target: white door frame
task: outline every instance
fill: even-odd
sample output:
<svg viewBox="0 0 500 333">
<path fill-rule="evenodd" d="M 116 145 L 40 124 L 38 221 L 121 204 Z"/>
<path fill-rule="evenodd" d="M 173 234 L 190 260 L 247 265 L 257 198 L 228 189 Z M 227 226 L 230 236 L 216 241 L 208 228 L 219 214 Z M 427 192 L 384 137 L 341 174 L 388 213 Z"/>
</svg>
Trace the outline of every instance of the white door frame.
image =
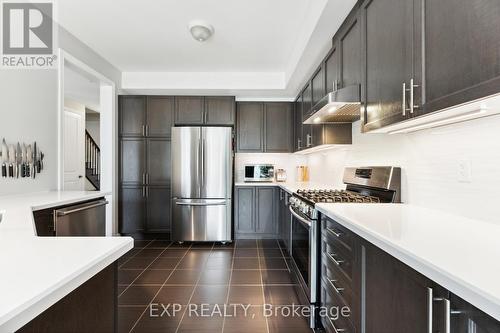
<svg viewBox="0 0 500 333">
<path fill-rule="evenodd" d="M 118 214 L 117 196 L 118 192 L 117 165 L 118 150 L 117 147 L 117 119 L 116 100 L 117 100 L 115 83 L 104 75 L 94 69 L 62 49 L 58 49 L 58 119 L 57 123 L 58 133 L 58 190 L 62 190 L 64 180 L 63 135 L 64 99 L 65 95 L 64 82 L 64 73 L 65 65 L 69 64 L 97 79 L 100 83 L 100 138 L 101 160 L 101 191 L 107 193 L 107 197 L 109 204 L 106 209 L 106 235 L 109 236 L 117 234 Z"/>
</svg>

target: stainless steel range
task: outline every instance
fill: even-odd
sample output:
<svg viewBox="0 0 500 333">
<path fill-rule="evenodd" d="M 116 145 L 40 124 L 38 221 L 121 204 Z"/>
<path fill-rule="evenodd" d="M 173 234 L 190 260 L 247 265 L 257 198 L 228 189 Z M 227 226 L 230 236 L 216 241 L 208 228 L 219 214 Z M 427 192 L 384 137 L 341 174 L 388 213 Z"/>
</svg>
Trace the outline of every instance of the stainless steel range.
<svg viewBox="0 0 500 333">
<path fill-rule="evenodd" d="M 359 168 L 345 168 L 343 181 L 347 188 L 341 190 L 311 189 L 298 190 L 290 199 L 289 209 L 292 214 L 290 252 L 293 259 L 294 268 L 298 276 L 303 290 L 305 290 L 313 309 L 318 308 L 320 301 L 319 297 L 320 273 L 320 223 L 321 219 L 320 214 L 315 208 L 315 203 L 399 203 L 401 188 L 401 169 L 397 167 L 363 167 Z M 316 311 L 312 311 L 310 324 L 311 328 L 317 328 L 319 323 Z"/>
</svg>

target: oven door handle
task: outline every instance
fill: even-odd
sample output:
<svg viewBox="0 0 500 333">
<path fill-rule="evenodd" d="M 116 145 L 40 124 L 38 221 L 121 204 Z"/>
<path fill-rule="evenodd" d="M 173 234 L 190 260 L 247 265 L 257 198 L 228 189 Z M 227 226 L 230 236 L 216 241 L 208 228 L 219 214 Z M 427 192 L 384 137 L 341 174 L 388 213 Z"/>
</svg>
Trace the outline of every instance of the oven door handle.
<svg viewBox="0 0 500 333">
<path fill-rule="evenodd" d="M 312 228 L 311 227 L 312 222 L 304 218 L 298 214 L 293 210 L 291 205 L 290 204 L 289 209 L 290 213 L 298 220 L 308 228 Z"/>
</svg>

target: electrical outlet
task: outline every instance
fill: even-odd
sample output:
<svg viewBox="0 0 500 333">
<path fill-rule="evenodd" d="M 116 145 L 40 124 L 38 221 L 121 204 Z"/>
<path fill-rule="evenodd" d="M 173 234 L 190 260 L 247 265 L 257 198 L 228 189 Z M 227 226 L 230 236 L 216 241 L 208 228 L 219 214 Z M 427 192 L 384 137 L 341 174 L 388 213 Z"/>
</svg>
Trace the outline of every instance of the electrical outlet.
<svg viewBox="0 0 500 333">
<path fill-rule="evenodd" d="M 467 183 L 471 183 L 472 181 L 472 175 L 471 164 L 470 160 L 460 160 L 458 163 L 458 182 Z"/>
</svg>

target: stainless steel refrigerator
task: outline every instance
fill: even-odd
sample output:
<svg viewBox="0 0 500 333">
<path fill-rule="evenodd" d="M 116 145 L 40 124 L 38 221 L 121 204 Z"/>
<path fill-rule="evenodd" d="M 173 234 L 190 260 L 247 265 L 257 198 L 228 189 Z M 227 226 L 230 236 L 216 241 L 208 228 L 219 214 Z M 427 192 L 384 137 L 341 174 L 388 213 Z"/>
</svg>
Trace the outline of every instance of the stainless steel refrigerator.
<svg viewBox="0 0 500 333">
<path fill-rule="evenodd" d="M 172 127 L 172 214 L 171 237 L 173 241 L 217 241 L 226 242 L 231 241 L 231 222 L 232 210 L 231 206 L 233 167 L 232 129 L 228 127 Z"/>
</svg>

